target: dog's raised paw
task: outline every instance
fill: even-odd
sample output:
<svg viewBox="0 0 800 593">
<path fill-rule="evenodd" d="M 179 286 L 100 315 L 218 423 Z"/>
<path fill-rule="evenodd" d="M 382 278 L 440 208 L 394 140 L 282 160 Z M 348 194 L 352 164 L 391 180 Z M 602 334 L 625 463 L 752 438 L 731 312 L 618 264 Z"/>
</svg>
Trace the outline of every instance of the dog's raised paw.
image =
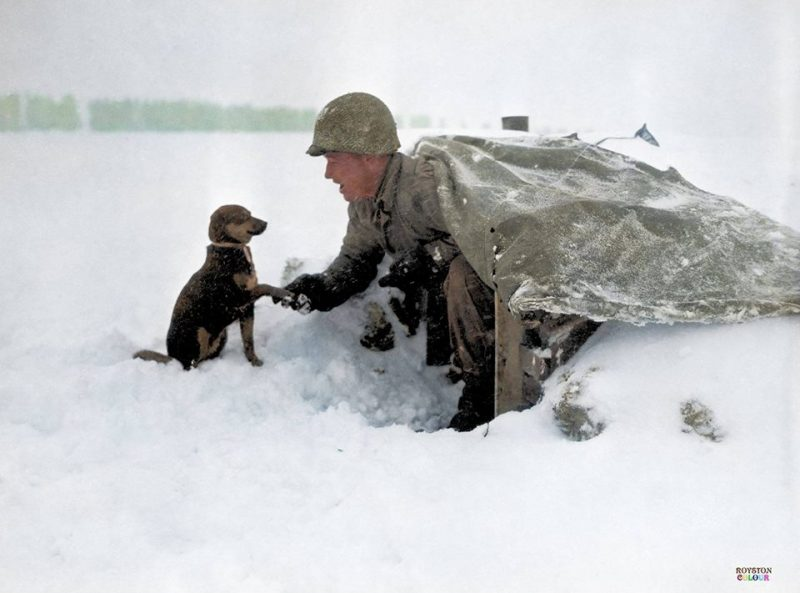
<svg viewBox="0 0 800 593">
<path fill-rule="evenodd" d="M 303 314 L 307 314 L 311 312 L 311 303 L 307 296 L 303 294 L 296 295 L 285 296 L 280 302 L 284 308 L 290 308 Z"/>
</svg>

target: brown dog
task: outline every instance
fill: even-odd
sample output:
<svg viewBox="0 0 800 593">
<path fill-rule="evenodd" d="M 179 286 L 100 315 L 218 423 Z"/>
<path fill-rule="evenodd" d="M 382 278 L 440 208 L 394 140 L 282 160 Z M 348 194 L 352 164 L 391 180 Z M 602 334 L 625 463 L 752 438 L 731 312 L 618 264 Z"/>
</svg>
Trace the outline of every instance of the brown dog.
<svg viewBox="0 0 800 593">
<path fill-rule="evenodd" d="M 167 355 L 148 350 L 138 351 L 133 358 L 166 362 L 176 358 L 187 371 L 201 362 L 220 355 L 227 338 L 227 327 L 238 319 L 246 358 L 256 367 L 263 364 L 255 352 L 253 339 L 254 303 L 261 296 L 271 296 L 281 299 L 292 299 L 292 293 L 280 288 L 258 283 L 248 243 L 252 237 L 265 231 L 268 223 L 255 217 L 245 208 L 237 205 L 220 206 L 210 217 L 209 236 L 212 242 L 207 248 L 207 256 L 204 264 L 190 279 L 180 293 L 174 307 L 167 337 Z"/>
</svg>

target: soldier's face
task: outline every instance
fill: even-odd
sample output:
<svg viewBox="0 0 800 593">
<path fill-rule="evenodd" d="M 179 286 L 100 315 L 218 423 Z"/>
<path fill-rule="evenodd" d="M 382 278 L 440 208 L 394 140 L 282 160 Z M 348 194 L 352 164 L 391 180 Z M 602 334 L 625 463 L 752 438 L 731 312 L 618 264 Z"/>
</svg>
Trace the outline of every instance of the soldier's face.
<svg viewBox="0 0 800 593">
<path fill-rule="evenodd" d="M 346 201 L 350 202 L 374 198 L 376 194 L 385 169 L 386 161 L 383 157 L 336 152 L 332 152 L 324 154 L 326 161 L 325 178 L 330 179 L 340 187 L 340 192 Z"/>
</svg>

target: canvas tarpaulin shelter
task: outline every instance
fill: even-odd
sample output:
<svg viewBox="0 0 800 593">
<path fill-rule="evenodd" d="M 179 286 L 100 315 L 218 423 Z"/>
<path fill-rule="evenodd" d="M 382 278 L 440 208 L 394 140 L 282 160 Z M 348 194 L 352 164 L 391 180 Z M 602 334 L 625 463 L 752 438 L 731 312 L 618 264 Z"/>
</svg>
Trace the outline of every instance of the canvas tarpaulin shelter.
<svg viewBox="0 0 800 593">
<path fill-rule="evenodd" d="M 454 136 L 422 138 L 415 148 L 415 154 L 431 159 L 437 172 L 440 203 L 451 234 L 484 282 L 493 287 L 514 315 L 524 318 L 538 311 L 584 315 L 598 320 L 615 319 L 636 323 L 725 322 L 800 312 L 800 234 L 729 198 L 711 194 L 691 185 L 673 168 L 663 171 L 623 155 L 571 138 L 543 138 L 523 137 L 494 139 Z"/>
</svg>

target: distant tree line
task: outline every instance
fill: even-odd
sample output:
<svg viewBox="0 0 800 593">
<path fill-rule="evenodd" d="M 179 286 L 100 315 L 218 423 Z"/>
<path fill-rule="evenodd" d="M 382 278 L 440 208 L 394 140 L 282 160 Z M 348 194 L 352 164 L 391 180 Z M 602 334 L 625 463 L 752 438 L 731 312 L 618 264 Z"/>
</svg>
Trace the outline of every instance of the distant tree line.
<svg viewBox="0 0 800 593">
<path fill-rule="evenodd" d="M 13 94 L 0 97 L 0 131 L 43 130 L 52 130 L 73 131 L 82 127 L 78 104 L 74 97 L 69 95 L 57 100 L 42 95 L 26 95 Z"/>
<path fill-rule="evenodd" d="M 247 105 L 224 106 L 213 103 L 187 100 L 177 101 L 153 100 L 115 100 L 104 99 L 90 101 L 87 106 L 89 130 L 104 132 L 143 131 L 172 132 L 192 131 L 209 132 L 245 132 L 307 131 L 312 129 L 316 115 L 316 110 L 281 107 L 254 107 Z M 49 130 L 71 131 L 83 128 L 80 105 L 71 94 L 58 99 L 37 95 L 10 94 L 0 97 L 0 131 Z M 431 119 L 423 114 L 409 117 L 409 127 L 422 128 L 431 126 Z M 398 126 L 403 128 L 403 119 L 398 117 Z"/>
<path fill-rule="evenodd" d="M 250 131 L 258 132 L 275 131 L 303 131 L 312 129 L 316 115 L 314 110 L 282 107 L 259 108 L 248 106 L 222 106 L 210 103 L 193 101 L 96 100 L 89 103 L 89 117 L 90 129 L 98 131 L 157 131 L 164 132 L 187 131 L 223 131 L 227 132 Z"/>
</svg>

